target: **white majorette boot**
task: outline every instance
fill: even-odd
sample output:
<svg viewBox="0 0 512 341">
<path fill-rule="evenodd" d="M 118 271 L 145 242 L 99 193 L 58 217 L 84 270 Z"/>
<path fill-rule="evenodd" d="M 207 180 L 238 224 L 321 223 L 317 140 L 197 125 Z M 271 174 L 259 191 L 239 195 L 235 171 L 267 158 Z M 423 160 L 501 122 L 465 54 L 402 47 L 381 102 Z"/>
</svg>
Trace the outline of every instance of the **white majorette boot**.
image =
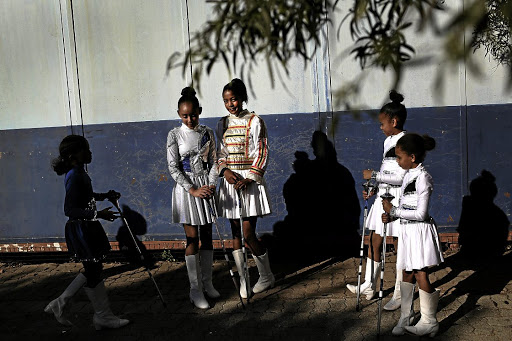
<svg viewBox="0 0 512 341">
<path fill-rule="evenodd" d="M 374 261 L 371 258 L 367 258 L 366 264 L 365 275 L 365 282 L 361 284 L 360 291 L 361 295 L 366 295 L 366 300 L 371 300 L 375 293 L 376 287 L 376 283 L 377 275 L 380 271 L 381 266 L 380 262 Z M 346 286 L 352 293 L 357 294 L 357 285 L 347 284 Z M 373 272 L 372 269 L 372 263 L 373 265 Z"/>
<path fill-rule="evenodd" d="M 264 255 L 258 256 L 253 255 L 253 259 L 255 260 L 258 270 L 259 274 L 259 278 L 257 282 L 253 288 L 252 287 L 252 292 L 256 294 L 264 291 L 270 288 L 274 287 L 275 278 L 271 270 L 269 262 L 268 251 Z"/>
<path fill-rule="evenodd" d="M 202 309 L 209 309 L 209 304 L 205 298 L 203 292 L 201 273 L 199 254 L 185 256 L 186 264 L 190 286 L 190 291 L 189 295 L 191 303 L 193 303 L 197 308 Z"/>
<path fill-rule="evenodd" d="M 436 315 L 440 292 L 438 288 L 432 293 L 428 293 L 420 289 L 419 292 L 420 302 L 420 306 L 421 318 L 415 326 L 410 326 L 404 327 L 407 332 L 420 336 L 427 335 L 427 334 L 431 337 L 435 336 L 439 329 L 439 324 L 437 320 Z"/>
<path fill-rule="evenodd" d="M 211 298 L 219 298 L 220 294 L 214 287 L 212 281 L 212 276 L 213 254 L 213 250 L 200 250 L 199 252 L 200 260 L 201 272 L 203 288 L 204 292 L 206 292 L 207 296 Z"/>
<path fill-rule="evenodd" d="M 86 293 L 88 297 L 92 304 L 93 308 L 95 312 L 93 318 L 93 323 L 96 330 L 107 328 L 113 329 L 122 327 L 128 324 L 130 321 L 126 319 L 122 319 L 114 315 L 111 311 L 106 291 L 103 280 L 93 288 L 84 287 Z"/>
<path fill-rule="evenodd" d="M 244 269 L 243 265 L 244 261 L 244 257 L 241 249 L 239 249 L 232 252 L 240 279 L 240 296 L 245 299 L 249 298 L 248 297 L 246 281 L 244 274 Z"/>
<path fill-rule="evenodd" d="M 63 311 L 65 306 L 70 299 L 72 297 L 86 284 L 87 280 L 85 276 L 81 273 L 79 273 L 59 297 L 53 300 L 45 307 L 44 311 L 47 313 L 53 314 L 59 323 L 67 326 L 71 326 L 72 324 L 68 319 L 63 316 Z"/>
<path fill-rule="evenodd" d="M 401 294 L 401 314 L 400 319 L 397 325 L 392 329 L 392 334 L 396 336 L 404 335 L 405 331 L 404 327 L 410 326 L 414 319 L 413 300 L 415 288 L 414 284 L 406 282 L 401 282 L 400 286 Z"/>
<path fill-rule="evenodd" d="M 383 308 L 384 310 L 393 311 L 401 307 L 401 283 L 403 278 L 403 274 L 402 270 L 397 270 L 396 277 L 396 281 L 393 295 L 390 301 L 389 301 L 385 304 Z"/>
</svg>

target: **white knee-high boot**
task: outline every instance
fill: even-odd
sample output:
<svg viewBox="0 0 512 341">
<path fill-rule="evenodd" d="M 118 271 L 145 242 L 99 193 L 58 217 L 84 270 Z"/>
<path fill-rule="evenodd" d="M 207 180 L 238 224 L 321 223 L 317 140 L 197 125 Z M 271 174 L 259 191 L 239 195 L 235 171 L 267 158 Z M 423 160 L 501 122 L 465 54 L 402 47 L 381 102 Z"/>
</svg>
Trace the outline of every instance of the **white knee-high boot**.
<svg viewBox="0 0 512 341">
<path fill-rule="evenodd" d="M 63 316 L 63 311 L 65 306 L 71 297 L 72 297 L 86 284 L 87 280 L 85 276 L 81 273 L 79 273 L 59 297 L 53 300 L 45 307 L 44 311 L 47 313 L 53 314 L 59 323 L 67 326 L 71 326 L 72 324 L 68 319 Z"/>
<path fill-rule="evenodd" d="M 106 290 L 104 285 L 104 281 L 102 281 L 93 288 L 84 287 L 87 295 L 92 304 L 93 308 L 95 312 L 93 318 L 93 323 L 96 330 L 99 330 L 105 328 L 110 328 L 110 329 L 123 327 L 129 323 L 129 320 L 120 318 L 114 315 L 111 311 Z"/>
<path fill-rule="evenodd" d="M 400 319 L 397 325 L 393 328 L 392 333 L 394 336 L 404 335 L 405 331 L 404 327 L 408 326 L 412 323 L 414 319 L 413 300 L 415 287 L 414 284 L 406 282 L 401 282 L 400 286 L 401 294 L 401 314 Z"/>
<path fill-rule="evenodd" d="M 258 270 L 259 274 L 259 278 L 256 284 L 252 289 L 253 293 L 259 293 L 273 287 L 275 282 L 275 278 L 271 270 L 269 262 L 268 251 L 264 255 L 258 256 L 253 255 L 253 259 L 255 260 Z"/>
<path fill-rule="evenodd" d="M 213 254 L 213 250 L 199 250 L 200 260 L 201 272 L 203 288 L 209 298 L 219 298 L 220 294 L 214 287 L 212 281 L 212 276 Z"/>
<path fill-rule="evenodd" d="M 386 305 L 383 306 L 384 310 L 393 311 L 401 307 L 401 283 L 403 278 L 403 274 L 402 270 L 397 269 L 396 272 L 396 281 L 393 295 L 390 301 L 388 301 Z"/>
<path fill-rule="evenodd" d="M 361 295 L 366 295 L 366 300 L 371 300 L 375 293 L 376 288 L 377 276 L 380 272 L 380 262 L 374 261 L 370 258 L 367 258 L 366 264 L 365 275 L 365 282 L 361 284 L 360 291 Z M 347 284 L 346 287 L 353 293 L 357 294 L 357 285 Z M 373 263 L 373 269 L 371 268 Z"/>
<path fill-rule="evenodd" d="M 249 298 L 248 297 L 246 279 L 244 275 L 244 257 L 241 249 L 239 249 L 232 252 L 240 279 L 240 296 L 245 299 Z M 250 284 L 249 282 L 249 286 L 250 288 Z M 252 296 L 252 293 L 248 293 L 251 294 Z"/>
<path fill-rule="evenodd" d="M 416 335 L 422 336 L 427 334 L 431 337 L 435 336 L 439 329 L 439 324 L 437 320 L 436 316 L 440 293 L 439 289 L 437 289 L 432 293 L 428 293 L 420 289 L 419 292 L 420 302 L 420 306 L 421 318 L 415 326 L 408 326 L 404 327 L 406 331 Z"/>
<path fill-rule="evenodd" d="M 201 272 L 199 254 L 185 256 L 186 264 L 190 286 L 190 292 L 189 294 L 190 300 L 197 308 L 204 309 L 208 309 L 209 305 L 207 301 L 204 296 L 203 292 Z"/>
</svg>

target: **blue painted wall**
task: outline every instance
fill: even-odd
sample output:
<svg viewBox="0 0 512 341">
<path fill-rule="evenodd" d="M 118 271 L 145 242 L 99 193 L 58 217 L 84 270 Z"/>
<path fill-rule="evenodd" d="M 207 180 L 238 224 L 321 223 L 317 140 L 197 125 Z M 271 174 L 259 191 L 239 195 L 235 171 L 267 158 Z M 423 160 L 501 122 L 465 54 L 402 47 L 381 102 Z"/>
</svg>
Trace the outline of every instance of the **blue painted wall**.
<svg viewBox="0 0 512 341">
<path fill-rule="evenodd" d="M 458 107 L 430 108 L 410 108 L 406 127 L 408 131 L 429 134 L 437 140 L 437 148 L 428 154 L 425 164 L 435 181 L 434 196 L 431 205 L 431 213 L 439 223 L 442 232 L 455 230 L 460 215 L 462 198 L 467 192 L 467 185 L 484 168 L 496 175 L 499 192 L 495 202 L 509 217 L 511 212 L 509 171 L 512 155 L 511 151 L 512 105 L 468 106 L 467 112 Z M 182 226 L 170 223 L 171 191 L 174 182 L 167 172 L 165 147 L 167 132 L 180 123 L 175 120 L 113 124 L 91 125 L 83 127 L 93 152 L 93 161 L 88 167 L 95 191 L 119 190 L 122 194 L 121 203 L 126 204 L 143 215 L 148 223 L 147 239 L 183 239 Z M 0 241 L 7 242 L 62 240 L 65 217 L 63 213 L 64 180 L 52 171 L 50 162 L 56 155 L 60 139 L 71 132 L 70 127 L 11 130 L 0 131 L 1 158 L 0 165 Z M 271 232 L 275 223 L 284 219 L 287 213 L 282 193 L 283 185 L 293 172 L 294 151 L 299 150 L 306 151 L 312 160 L 314 157 L 310 145 L 312 134 L 320 121 L 326 119 L 327 114 L 296 114 L 262 115 L 268 125 L 271 153 L 266 176 L 271 196 L 273 214 L 259 221 L 258 233 Z M 375 113 L 369 112 L 352 113 L 338 112 L 333 115 L 333 134 L 339 162 L 350 170 L 356 182 L 356 189 L 360 198 L 361 169 L 379 167 L 384 137 L 379 128 Z M 111 237 L 115 236 L 119 223 L 107 223 L 103 224 Z M 205 118 L 201 122 L 212 127 L 216 126 L 217 118 Z M 228 224 L 224 222 L 223 234 L 229 238 Z M 313 226 L 310 233 L 316 233 Z M 330 179 L 320 179 L 327 183 Z"/>
</svg>

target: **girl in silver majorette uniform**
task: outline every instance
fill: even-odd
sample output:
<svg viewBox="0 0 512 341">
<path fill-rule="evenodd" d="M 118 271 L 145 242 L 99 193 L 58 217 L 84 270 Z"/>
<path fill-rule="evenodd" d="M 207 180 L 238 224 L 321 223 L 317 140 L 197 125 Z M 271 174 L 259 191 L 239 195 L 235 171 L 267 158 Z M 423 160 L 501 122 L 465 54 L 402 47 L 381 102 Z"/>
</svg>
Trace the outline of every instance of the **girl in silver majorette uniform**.
<svg viewBox="0 0 512 341">
<path fill-rule="evenodd" d="M 427 150 L 432 150 L 435 146 L 435 140 L 427 135 L 406 134 L 396 144 L 396 154 L 398 164 L 407 171 L 404 177 L 400 192 L 400 198 L 398 206 L 383 200 L 383 208 L 386 213 L 381 216 L 384 223 L 392 220 L 399 221 L 401 226 L 398 242 L 400 251 L 397 257 L 397 268 L 403 269 L 403 280 L 400 286 L 401 296 L 401 316 L 399 321 L 392 331 L 393 335 L 402 335 L 407 331 L 413 334 L 435 336 L 439 328 L 436 315 L 440 291 L 431 285 L 427 271 L 428 267 L 437 265 L 444 261 L 437 229 L 429 213 L 428 208 L 433 189 L 432 178 L 422 164 Z M 414 282 L 418 282 L 421 318 L 414 327 L 410 325 L 414 318 L 413 304 L 414 288 Z"/>
<path fill-rule="evenodd" d="M 239 79 L 234 79 L 223 88 L 222 94 L 224 103 L 229 115 L 224 117 L 219 121 L 216 131 L 218 142 L 218 160 L 220 180 L 218 199 L 220 215 L 229 219 L 234 239 L 234 249 L 233 254 L 239 274 L 243 274 L 244 255 L 242 250 L 239 205 L 241 201 L 243 226 L 245 240 L 251 251 L 259 272 L 259 279 L 252 289 L 252 293 L 258 293 L 274 286 L 274 276 L 271 270 L 267 251 L 257 237 L 255 233 L 257 218 L 271 213 L 267 189 L 265 183 L 264 175 L 268 160 L 267 130 L 263 119 L 254 113 L 243 109 L 243 102 L 247 102 L 248 98 L 245 84 Z M 250 297 L 251 293 L 247 293 L 245 277 L 240 275 L 240 295 L 244 298 Z"/>
<path fill-rule="evenodd" d="M 217 183 L 216 146 L 213 132 L 210 128 L 199 124 L 199 116 L 202 111 L 194 89 L 189 86 L 182 90 L 178 105 L 178 114 L 182 122 L 181 126 L 174 128 L 168 133 L 167 142 L 167 159 L 169 172 L 176 183 L 173 189 L 172 202 L 172 222 L 183 224 L 186 236 L 187 244 L 185 255 L 186 264 L 190 286 L 189 296 L 191 301 L 198 309 L 209 309 L 209 304 L 204 295 L 203 291 L 211 298 L 217 298 L 221 296 L 212 283 L 212 271 L 213 255 L 212 232 L 213 212 L 215 205 L 214 195 Z M 199 251 L 199 240 L 201 240 L 201 248 Z"/>
<path fill-rule="evenodd" d="M 404 126 L 407 116 L 406 107 L 402 103 L 404 97 L 393 89 L 390 93 L 391 102 L 384 105 L 380 111 L 378 118 L 382 132 L 387 136 L 384 142 L 383 160 L 379 171 L 363 170 L 363 179 L 371 179 L 378 184 L 378 193 L 362 191 L 365 200 L 373 195 L 377 194 L 375 201 L 370 210 L 367 219 L 367 226 L 370 231 L 370 246 L 368 250 L 368 257 L 366 262 L 365 281 L 360 288 L 360 293 L 370 300 L 375 296 L 377 279 L 380 268 L 384 231 L 384 224 L 381 217 L 383 212 L 381 195 L 387 191 L 394 196 L 393 203 L 397 205 L 403 177 L 406 171 L 401 168 L 396 161 L 395 150 L 396 142 L 405 134 Z M 400 306 L 400 295 L 401 269 L 397 268 L 395 288 L 392 299 L 384 306 L 384 310 L 397 310 Z M 387 224 L 386 236 L 399 237 L 400 224 L 397 220 Z M 357 293 L 357 285 L 347 284 L 347 288 L 353 293 Z"/>
</svg>

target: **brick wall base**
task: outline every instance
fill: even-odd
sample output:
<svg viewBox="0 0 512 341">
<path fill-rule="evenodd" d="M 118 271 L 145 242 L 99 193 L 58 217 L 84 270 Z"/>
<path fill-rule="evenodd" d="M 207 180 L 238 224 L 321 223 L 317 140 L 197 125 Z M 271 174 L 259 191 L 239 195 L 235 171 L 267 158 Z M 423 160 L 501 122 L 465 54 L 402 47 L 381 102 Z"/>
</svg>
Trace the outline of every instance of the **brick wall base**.
<svg viewBox="0 0 512 341">
<path fill-rule="evenodd" d="M 66 243 L 62 241 L 62 243 L 9 243 L 0 244 L 0 253 L 25 252 L 64 252 L 68 251 Z M 172 241 L 144 241 L 143 243 L 148 250 L 184 250 L 186 246 L 186 242 L 183 240 L 176 240 Z M 441 233 L 440 236 L 441 242 L 451 249 L 458 249 L 458 233 Z M 233 240 L 225 240 L 225 248 L 233 248 Z M 113 251 L 118 251 L 119 247 L 118 242 L 110 242 Z M 221 249 L 221 244 L 219 240 L 214 240 L 213 243 L 215 249 Z M 392 244 L 394 238 L 390 237 L 386 237 L 387 244 Z M 369 245 L 369 236 L 365 236 L 365 244 Z M 512 231 L 509 233 L 508 240 L 512 242 Z"/>
</svg>

